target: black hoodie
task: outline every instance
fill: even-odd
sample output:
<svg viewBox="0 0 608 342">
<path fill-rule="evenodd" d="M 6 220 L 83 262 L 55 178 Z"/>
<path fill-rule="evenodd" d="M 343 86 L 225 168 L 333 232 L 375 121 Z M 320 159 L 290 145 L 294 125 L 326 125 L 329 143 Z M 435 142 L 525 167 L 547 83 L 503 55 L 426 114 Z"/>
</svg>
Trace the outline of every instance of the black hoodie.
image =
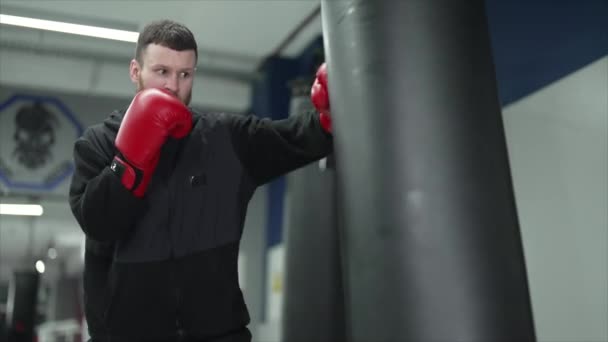
<svg viewBox="0 0 608 342">
<path fill-rule="evenodd" d="M 257 187 L 281 175 L 326 156 L 332 149 L 332 137 L 321 128 L 316 113 L 311 112 L 276 121 L 243 115 L 193 113 L 193 131 L 181 140 L 169 139 L 162 148 L 160 159 L 144 198 L 140 199 L 132 195 L 108 166 L 116 153 L 114 141 L 124 112 L 116 111 L 102 123 L 88 128 L 74 146 L 75 171 L 70 188 L 70 206 L 86 237 L 85 268 L 84 275 L 85 311 L 91 335 L 100 341 L 117 339 L 133 341 L 171 337 L 183 333 L 201 339 L 225 335 L 244 328 L 249 322 L 249 315 L 238 284 L 237 265 L 238 250 L 248 203 Z"/>
</svg>

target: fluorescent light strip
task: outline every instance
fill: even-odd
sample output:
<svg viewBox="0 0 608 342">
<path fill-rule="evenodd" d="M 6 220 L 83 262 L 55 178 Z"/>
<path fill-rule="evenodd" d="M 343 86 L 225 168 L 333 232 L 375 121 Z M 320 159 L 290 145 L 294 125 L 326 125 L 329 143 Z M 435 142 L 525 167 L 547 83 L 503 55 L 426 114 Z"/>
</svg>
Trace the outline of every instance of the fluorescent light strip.
<svg viewBox="0 0 608 342">
<path fill-rule="evenodd" d="M 30 216 L 41 216 L 43 213 L 43 208 L 41 205 L 27 204 L 0 204 L 0 215 L 7 215 Z"/>
<path fill-rule="evenodd" d="M 122 41 L 136 43 L 138 38 L 139 33 L 137 32 L 121 30 L 92 26 L 66 23 L 62 22 L 46 20 L 2 14 L 0 14 L 0 24 L 10 25 L 30 28 L 44 30 L 87 36 Z"/>
</svg>

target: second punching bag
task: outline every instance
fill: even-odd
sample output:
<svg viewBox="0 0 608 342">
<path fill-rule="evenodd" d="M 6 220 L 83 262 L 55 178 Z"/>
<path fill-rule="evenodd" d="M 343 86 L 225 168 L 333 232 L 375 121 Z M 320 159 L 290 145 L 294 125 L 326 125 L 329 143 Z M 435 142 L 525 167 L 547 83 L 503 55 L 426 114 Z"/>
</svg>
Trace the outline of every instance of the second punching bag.
<svg viewBox="0 0 608 342">
<path fill-rule="evenodd" d="M 335 205 L 335 170 L 327 167 L 321 168 L 319 163 L 313 163 L 287 174 L 287 190 L 285 200 L 285 261 L 286 265 L 285 282 L 285 294 L 282 319 L 282 342 L 341 342 L 345 340 L 344 321 L 343 294 L 339 252 L 337 220 Z M 310 101 L 310 82 L 304 82 L 298 86 L 297 82 L 292 89 L 292 115 L 314 109 Z"/>
<path fill-rule="evenodd" d="M 429 0 L 322 0 L 322 10 L 326 57 L 328 64 L 335 146 L 344 232 L 345 281 L 350 337 L 353 342 L 410 341 L 522 342 L 535 340 L 524 258 L 512 186 L 483 0 L 457 1 Z"/>
</svg>

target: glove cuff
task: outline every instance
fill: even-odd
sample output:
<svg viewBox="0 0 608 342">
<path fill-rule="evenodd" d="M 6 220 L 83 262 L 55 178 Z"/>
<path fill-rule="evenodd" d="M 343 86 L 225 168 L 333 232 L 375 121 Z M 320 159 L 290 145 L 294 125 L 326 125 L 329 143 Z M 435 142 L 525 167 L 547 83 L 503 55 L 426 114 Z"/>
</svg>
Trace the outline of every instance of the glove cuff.
<svg viewBox="0 0 608 342">
<path fill-rule="evenodd" d="M 124 157 L 118 155 L 115 156 L 110 165 L 110 170 L 117 175 L 121 182 L 128 190 L 132 192 L 138 197 L 142 197 L 145 189 L 140 189 L 144 178 L 144 174 L 143 171 L 136 168 L 126 161 Z"/>
</svg>

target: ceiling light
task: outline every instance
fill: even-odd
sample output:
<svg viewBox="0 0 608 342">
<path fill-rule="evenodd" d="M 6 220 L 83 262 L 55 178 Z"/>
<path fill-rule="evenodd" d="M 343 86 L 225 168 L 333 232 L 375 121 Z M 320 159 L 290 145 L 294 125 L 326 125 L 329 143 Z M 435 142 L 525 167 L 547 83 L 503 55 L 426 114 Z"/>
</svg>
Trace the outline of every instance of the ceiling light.
<svg viewBox="0 0 608 342">
<path fill-rule="evenodd" d="M 38 273 L 43 274 L 45 271 L 45 263 L 41 260 L 37 260 L 35 264 L 35 267 L 38 272 Z"/>
<path fill-rule="evenodd" d="M 131 31 L 112 29 L 100 27 L 67 23 L 63 22 L 46 20 L 24 17 L 2 14 L 0 14 L 0 24 L 10 25 L 36 29 L 52 31 L 107 39 L 129 42 L 136 43 L 140 33 Z"/>
<path fill-rule="evenodd" d="M 43 213 L 43 208 L 41 205 L 29 204 L 0 204 L 0 215 L 8 215 L 31 216 L 41 216 Z"/>
<path fill-rule="evenodd" d="M 49 248 L 47 253 L 49 258 L 53 260 L 57 258 L 57 250 L 55 248 L 51 247 L 52 248 Z"/>
</svg>

